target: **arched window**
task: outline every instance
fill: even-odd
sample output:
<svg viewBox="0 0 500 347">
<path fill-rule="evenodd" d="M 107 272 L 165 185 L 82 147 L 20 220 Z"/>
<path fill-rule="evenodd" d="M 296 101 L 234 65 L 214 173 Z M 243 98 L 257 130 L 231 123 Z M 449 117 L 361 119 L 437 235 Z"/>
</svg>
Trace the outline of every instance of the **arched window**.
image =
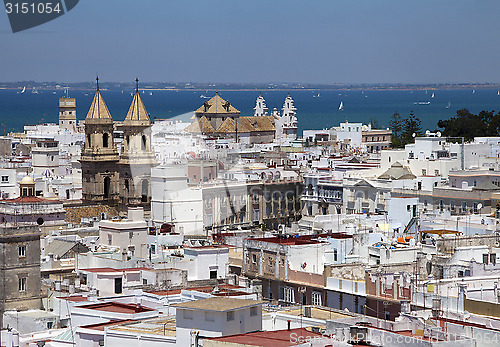
<svg viewBox="0 0 500 347">
<path fill-rule="evenodd" d="M 87 144 L 88 148 L 91 148 L 91 135 L 89 134 L 87 134 Z"/>
<path fill-rule="evenodd" d="M 146 150 L 147 144 L 147 137 L 144 135 L 142 135 L 142 144 L 141 148 L 143 151 Z"/>
<path fill-rule="evenodd" d="M 128 150 L 130 146 L 130 137 L 128 134 L 126 137 L 126 142 Z"/>
<path fill-rule="evenodd" d="M 103 147 L 107 148 L 108 147 L 109 137 L 108 133 L 104 133 L 103 136 Z"/>
</svg>

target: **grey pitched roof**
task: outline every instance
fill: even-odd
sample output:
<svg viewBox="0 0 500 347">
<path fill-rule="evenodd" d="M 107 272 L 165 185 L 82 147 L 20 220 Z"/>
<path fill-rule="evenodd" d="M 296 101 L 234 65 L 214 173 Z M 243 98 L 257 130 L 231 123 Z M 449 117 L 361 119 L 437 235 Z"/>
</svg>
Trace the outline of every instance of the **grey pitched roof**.
<svg viewBox="0 0 500 347">
<path fill-rule="evenodd" d="M 75 246 L 79 244 L 79 242 L 74 241 L 56 240 L 58 239 L 54 240 L 49 244 L 45 247 L 45 254 L 47 255 L 50 253 L 54 255 L 54 257 L 61 257 L 63 256 Z"/>
</svg>

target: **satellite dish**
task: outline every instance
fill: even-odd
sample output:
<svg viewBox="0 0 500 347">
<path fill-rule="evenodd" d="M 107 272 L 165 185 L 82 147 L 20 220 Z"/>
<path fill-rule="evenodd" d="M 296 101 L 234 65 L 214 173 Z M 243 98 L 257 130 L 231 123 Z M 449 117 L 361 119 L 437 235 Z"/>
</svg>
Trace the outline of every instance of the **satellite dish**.
<svg viewBox="0 0 500 347">
<path fill-rule="evenodd" d="M 425 134 L 427 135 L 425 136 L 429 136 L 430 134 L 430 130 L 426 130 Z"/>
<path fill-rule="evenodd" d="M 413 133 L 412 136 L 414 139 L 416 137 L 416 133 Z"/>
<path fill-rule="evenodd" d="M 441 137 L 442 136 L 441 132 L 437 131 L 439 132 L 436 133 L 437 137 Z"/>
<path fill-rule="evenodd" d="M 479 210 L 483 207 L 482 203 L 480 203 L 477 205 L 477 209 Z"/>
</svg>

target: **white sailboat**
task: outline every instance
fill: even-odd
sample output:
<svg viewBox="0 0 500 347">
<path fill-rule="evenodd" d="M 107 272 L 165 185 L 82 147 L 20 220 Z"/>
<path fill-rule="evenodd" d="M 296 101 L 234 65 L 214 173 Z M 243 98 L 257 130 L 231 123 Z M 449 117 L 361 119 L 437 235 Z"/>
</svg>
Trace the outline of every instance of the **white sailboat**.
<svg viewBox="0 0 500 347">
<path fill-rule="evenodd" d="M 475 90 L 473 89 L 472 93 L 475 94 Z"/>
<path fill-rule="evenodd" d="M 497 90 L 497 95 L 500 96 L 500 89 L 498 92 Z"/>
<path fill-rule="evenodd" d="M 451 105 L 450 101 L 449 103 L 448 101 L 448 106 L 447 104 L 446 109 L 449 109 Z"/>
<path fill-rule="evenodd" d="M 152 90 L 151 92 L 150 90 L 149 95 L 152 96 L 153 94 Z"/>
<path fill-rule="evenodd" d="M 432 92 L 431 98 L 434 98 L 435 96 L 434 92 L 433 94 Z"/>
<path fill-rule="evenodd" d="M 338 110 L 339 108 L 339 111 L 342 111 L 344 108 L 343 103 L 341 100 Z"/>
<path fill-rule="evenodd" d="M 25 92 L 26 88 L 24 85 L 23 88 L 21 92 L 20 91 L 21 94 Z"/>
</svg>

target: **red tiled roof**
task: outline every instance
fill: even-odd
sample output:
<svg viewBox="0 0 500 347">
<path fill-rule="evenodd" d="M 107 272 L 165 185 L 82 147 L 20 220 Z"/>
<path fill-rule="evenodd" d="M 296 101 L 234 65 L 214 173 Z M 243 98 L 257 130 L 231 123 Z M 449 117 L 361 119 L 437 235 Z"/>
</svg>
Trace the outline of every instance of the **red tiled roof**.
<svg viewBox="0 0 500 347">
<path fill-rule="evenodd" d="M 205 340 L 212 340 L 227 343 L 238 343 L 244 345 L 268 347 L 285 347 L 292 346 L 297 343 L 293 342 L 293 335 L 298 339 L 301 335 L 304 340 L 308 337 L 312 339 L 315 338 L 322 338 L 321 334 L 308 331 L 309 330 L 297 328 L 298 329 L 285 330 L 253 332 L 251 333 L 234 335 L 222 337 L 210 338 L 205 338 Z"/>
<path fill-rule="evenodd" d="M 287 245 L 296 245 L 313 244 L 317 244 L 322 242 L 316 240 L 312 240 L 312 237 L 327 237 L 329 234 L 320 234 L 316 235 L 303 235 L 294 237 L 289 234 L 287 238 L 273 237 L 257 238 L 247 239 L 250 240 L 261 241 L 265 242 L 282 244 Z"/>
<path fill-rule="evenodd" d="M 58 297 L 56 298 L 65 300 L 69 301 L 78 302 L 88 301 L 89 300 L 85 297 L 80 295 L 76 296 L 62 297 Z"/>
<path fill-rule="evenodd" d="M 120 324 L 127 323 L 136 322 L 136 320 L 118 320 L 116 321 L 112 321 L 104 323 L 100 323 L 88 325 L 81 326 L 81 328 L 83 328 L 95 330 L 104 331 L 105 327 L 110 326 L 118 325 Z"/>
<path fill-rule="evenodd" d="M 151 312 L 155 310 L 143 306 L 132 304 L 127 304 L 115 302 L 106 302 L 104 303 L 100 303 L 80 306 L 79 308 L 89 309 L 94 310 L 110 312 L 114 312 L 128 314 L 132 314 L 146 312 Z"/>
<path fill-rule="evenodd" d="M 0 200 L 5 202 L 20 203 L 60 203 L 60 201 L 58 200 L 53 200 L 45 199 L 34 196 L 26 197 L 28 196 L 22 196 L 24 197 L 20 197 L 12 199 L 6 199 Z"/>
<path fill-rule="evenodd" d="M 149 293 L 162 296 L 165 295 L 171 295 L 180 294 L 181 292 L 181 290 L 179 289 L 174 289 L 176 290 L 171 290 L 165 291 L 167 290 L 153 291 L 148 291 L 148 293 Z"/>
</svg>

